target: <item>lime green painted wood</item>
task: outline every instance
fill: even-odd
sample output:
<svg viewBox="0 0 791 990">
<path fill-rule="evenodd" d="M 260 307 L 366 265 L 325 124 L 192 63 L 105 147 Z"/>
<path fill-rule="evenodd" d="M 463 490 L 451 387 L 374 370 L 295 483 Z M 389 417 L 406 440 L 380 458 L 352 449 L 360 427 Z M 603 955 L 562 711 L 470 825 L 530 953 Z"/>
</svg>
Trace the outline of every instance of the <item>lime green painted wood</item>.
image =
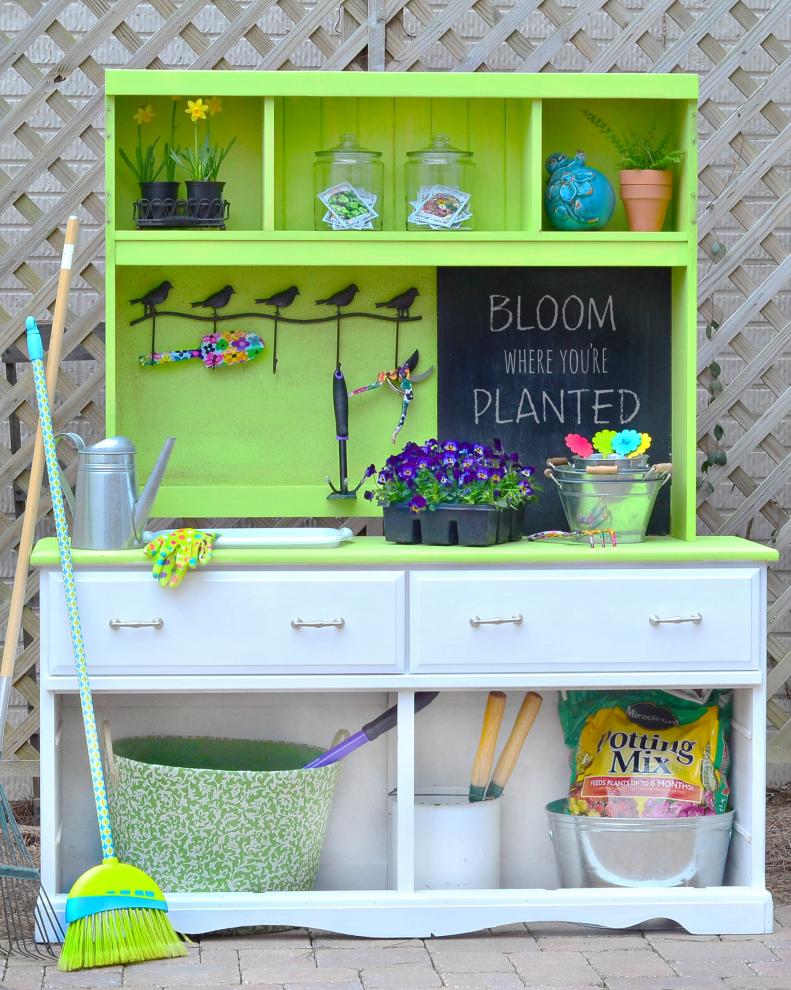
<svg viewBox="0 0 791 990">
<path fill-rule="evenodd" d="M 532 232 L 538 232 L 542 230 L 543 208 L 543 191 L 544 181 L 542 136 L 543 132 L 543 103 L 539 100 L 535 99 L 530 102 L 530 121 L 526 147 L 527 176 L 526 189 L 523 209 L 526 229 Z"/>
<path fill-rule="evenodd" d="M 360 500 L 350 508 L 326 501 L 323 475 L 336 472 L 336 448 L 326 375 L 332 364 L 331 329 L 282 326 L 278 356 L 297 374 L 272 376 L 268 353 L 252 366 L 212 373 L 197 364 L 140 370 L 135 358 L 146 350 L 147 329 L 130 327 L 127 300 L 168 275 L 177 287 L 171 297 L 177 309 L 229 281 L 238 289 L 233 309 L 254 309 L 253 298 L 295 282 L 303 289 L 293 313 L 302 317 L 314 298 L 354 279 L 362 287 L 365 307 L 412 282 L 421 288 L 420 312 L 432 318 L 403 329 L 404 348 L 420 345 L 423 367 L 435 354 L 435 271 L 437 266 L 634 265 L 673 267 L 672 394 L 674 477 L 671 499 L 673 535 L 694 540 L 695 450 L 696 76 L 677 74 L 537 74 L 166 72 L 117 70 L 107 73 L 108 286 L 107 291 L 107 432 L 128 432 L 141 447 L 141 478 L 147 474 L 165 431 L 179 433 L 179 443 L 156 509 L 164 515 L 364 515 L 378 511 Z M 663 233 L 628 233 L 620 204 L 609 230 L 575 234 L 543 230 L 544 157 L 552 150 L 584 150 L 617 183 L 615 153 L 578 112 L 583 105 L 618 123 L 646 127 L 657 113 L 669 123 L 687 158 L 675 171 L 674 204 Z M 131 204 L 137 185 L 117 157 L 118 144 L 131 150 L 137 132 L 131 115 L 142 102 L 151 102 L 157 116 L 144 132 L 166 136 L 172 95 L 226 97 L 222 113 L 211 122 L 218 140 L 238 139 L 222 171 L 232 208 L 230 231 L 132 231 Z M 403 169 L 406 152 L 425 145 L 437 131 L 448 132 L 455 144 L 475 151 L 478 179 L 475 232 L 406 232 Z M 313 232 L 313 152 L 334 144 L 343 131 L 356 131 L 363 145 L 382 151 L 385 167 L 382 232 Z M 382 391 L 352 401 L 351 479 L 392 451 L 388 438 L 398 414 L 398 398 Z M 344 330 L 344 368 L 351 389 L 391 363 L 391 326 L 354 322 Z M 423 438 L 436 431 L 435 380 L 419 387 L 402 440 Z M 159 347 L 187 346 L 211 326 L 160 319 Z M 239 324 L 271 339 L 270 323 Z M 189 140 L 193 127 L 183 112 L 178 137 Z M 161 432 L 153 408 L 168 409 Z M 312 429 L 300 429 L 307 405 Z"/>
<path fill-rule="evenodd" d="M 525 567 L 551 565 L 629 566 L 634 564 L 771 563 L 780 558 L 776 550 L 741 538 L 712 536 L 690 541 L 677 540 L 669 537 L 654 537 L 641 544 L 622 545 L 604 550 L 581 546 L 521 542 L 485 548 L 414 546 L 402 546 L 387 543 L 380 537 L 362 537 L 333 549 L 218 549 L 214 553 L 210 567 L 226 565 L 319 566 L 335 567 L 428 565 L 475 566 L 509 565 Z M 88 551 L 74 549 L 73 554 L 76 565 L 105 567 L 134 565 L 150 569 L 151 563 L 141 550 L 111 551 Z M 45 538 L 36 544 L 30 562 L 37 567 L 57 567 L 59 560 L 55 538 Z M 189 594 L 189 576 L 185 584 L 185 594 Z"/>
<path fill-rule="evenodd" d="M 277 476 L 267 477 L 267 483 L 240 485 L 229 482 L 207 485 L 184 483 L 177 485 L 164 484 L 158 492 L 153 514 L 163 518 L 208 516 L 228 518 L 279 517 L 293 518 L 316 517 L 379 516 L 381 510 L 363 497 L 361 488 L 356 499 L 328 500 L 329 488 L 322 478 L 319 485 L 293 485 L 283 482 L 290 480 L 289 461 L 283 460 Z M 333 482 L 337 485 L 337 446 L 334 442 L 334 422 L 330 414 L 320 420 L 312 447 L 321 446 L 325 448 L 322 459 L 317 462 L 330 474 L 332 457 L 326 448 L 328 444 L 335 447 Z M 360 458 L 354 458 L 356 475 L 350 468 L 349 481 L 353 488 L 361 478 L 365 465 L 357 468 Z M 377 464 L 393 451 L 384 451 Z M 354 419 L 351 423 L 352 431 L 360 420 Z M 353 432 L 350 452 L 355 449 Z M 432 435 L 437 431 L 435 426 L 429 431 Z M 363 401 L 355 396 L 354 403 Z M 394 422 L 386 427 L 391 430 Z"/>
<path fill-rule="evenodd" d="M 424 147 L 430 139 L 431 129 L 431 102 L 424 99 L 400 99 L 395 102 L 394 115 L 394 136 L 392 160 L 396 167 L 391 169 L 393 192 L 394 216 L 397 217 L 398 229 L 396 236 L 405 231 L 405 218 L 407 214 L 407 198 L 403 165 L 408 151 Z M 383 232 L 390 236 L 390 232 Z"/>
<path fill-rule="evenodd" d="M 141 368 L 137 357 L 150 351 L 150 324 L 129 325 L 143 310 L 128 303 L 170 275 L 173 285 L 166 309 L 189 313 L 190 304 L 229 283 L 237 290 L 230 303 L 237 312 L 266 312 L 253 301 L 296 282 L 302 293 L 287 313 L 296 318 L 330 317 L 335 308 L 314 303 L 356 279 L 360 289 L 353 310 L 375 312 L 374 304 L 413 284 L 421 293 L 413 312 L 424 319 L 400 327 L 400 360 L 417 348 L 420 352 L 419 373 L 436 364 L 436 278 L 433 268 L 374 268 L 365 273 L 342 268 L 180 268 L 147 267 L 118 269 L 114 334 L 108 334 L 107 347 L 116 361 L 113 431 L 131 438 L 138 448 L 140 481 L 146 478 L 166 435 L 177 438 L 155 514 L 170 516 L 348 515 L 351 511 L 327 500 L 326 474 L 337 481 L 338 455 L 331 392 L 335 355 L 335 321 L 314 325 L 279 324 L 277 375 L 271 371 L 272 322 L 259 320 L 228 321 L 219 327 L 259 332 L 267 346 L 262 356 L 250 364 L 209 370 L 197 360 Z M 400 415 L 401 399 L 386 387 L 350 399 L 349 480 L 355 485 L 370 462 L 380 464 L 395 450 L 390 438 Z M 394 324 L 361 318 L 343 321 L 341 357 L 348 390 L 374 382 L 379 371 L 393 366 Z M 398 443 L 423 440 L 436 432 L 436 377 L 415 384 L 415 397 Z M 157 320 L 157 350 L 194 346 L 213 325 L 160 315 Z"/>
<path fill-rule="evenodd" d="M 429 232 L 425 231 L 336 231 L 200 231 L 119 231 L 115 237 L 116 263 L 121 266 L 267 266 L 272 265 L 325 266 L 329 263 L 359 267 L 454 266 L 564 265 L 569 266 L 685 266 L 689 255 L 687 238 L 681 233 L 653 234 L 602 231 L 573 235 L 547 232 L 535 235 L 522 231 Z"/>
<path fill-rule="evenodd" d="M 606 228 L 611 231 L 628 230 L 628 224 L 619 192 L 620 156 L 604 135 L 582 115 L 581 110 L 586 109 L 598 115 L 617 130 L 632 128 L 638 133 L 645 133 L 655 124 L 657 136 L 670 129 L 672 148 L 684 148 L 687 103 L 662 99 L 639 99 L 635 98 L 604 100 L 590 98 L 573 101 L 567 99 L 545 100 L 542 106 L 543 125 L 542 148 L 542 186 L 546 185 L 547 174 L 543 167 L 543 160 L 552 153 L 558 151 L 572 157 L 579 148 L 585 152 L 587 163 L 605 174 L 612 184 L 616 194 L 616 209 Z M 688 179 L 688 173 L 673 168 L 674 182 L 673 197 L 665 222 L 665 231 L 683 230 L 680 203 L 686 199 L 681 188 L 682 180 Z M 546 230 L 553 229 L 544 212 L 543 225 Z"/>
<path fill-rule="evenodd" d="M 671 339 L 672 421 L 672 455 L 674 470 L 671 492 L 671 534 L 682 539 L 694 540 L 696 535 L 696 395 L 697 306 L 696 299 L 696 249 L 694 243 L 690 245 L 687 267 L 674 269 L 672 275 L 672 307 L 673 333 Z"/>
<path fill-rule="evenodd" d="M 115 194 L 116 176 L 115 167 L 117 154 L 115 136 L 115 99 L 105 99 L 105 141 L 106 145 L 105 166 L 105 197 L 106 219 L 106 238 L 111 239 L 115 233 Z"/>
<path fill-rule="evenodd" d="M 261 153 L 263 188 L 263 227 L 265 231 L 275 230 L 277 213 L 276 202 L 277 191 L 276 178 L 278 171 L 276 164 L 276 135 L 275 102 L 274 98 L 265 98 L 263 106 L 263 128 Z"/>
<path fill-rule="evenodd" d="M 235 136 L 236 142 L 221 167 L 219 180 L 225 182 L 224 196 L 232 204 L 228 230 L 263 229 L 263 101 L 259 98 L 224 99 L 222 112 L 211 118 L 212 143 L 224 146 Z M 118 229 L 133 230 L 132 202 L 140 196 L 137 181 L 127 167 L 117 156 L 119 146 L 133 159 L 137 138 L 137 126 L 132 117 L 141 103 L 149 103 L 154 109 L 154 120 L 142 127 L 144 146 L 159 137 L 157 148 L 160 158 L 164 142 L 169 139 L 172 102 L 170 95 L 122 98 L 115 100 L 114 142 L 108 146 L 116 158 L 115 223 Z M 203 91 L 192 88 L 178 103 L 176 140 L 179 145 L 193 147 L 193 125 L 186 113 L 186 97 L 217 95 L 214 90 Z M 186 196 L 184 182 L 189 176 L 178 166 L 175 177 L 182 182 L 180 195 Z M 205 122 L 200 122 L 199 141 L 205 137 Z"/>
<path fill-rule="evenodd" d="M 659 74 L 617 73 L 375 73 L 330 72 L 314 73 L 266 71 L 241 71 L 237 72 L 122 70 L 108 70 L 105 77 L 107 95 L 158 95 L 210 93 L 223 96 L 315 96 L 318 89 L 326 96 L 419 97 L 478 97 L 553 98 L 574 100 L 631 98 L 648 99 L 697 99 L 698 79 L 696 75 L 680 73 Z"/>
<path fill-rule="evenodd" d="M 403 171 L 407 152 L 426 147 L 435 133 L 447 133 L 455 146 L 474 152 L 481 193 L 481 207 L 476 209 L 476 226 L 483 230 L 520 229 L 519 201 L 527 176 L 529 115 L 524 112 L 524 101 L 450 99 L 316 98 L 285 98 L 282 102 L 282 143 L 284 208 L 281 226 L 291 230 L 312 230 L 314 225 L 312 165 L 315 151 L 336 146 L 342 133 L 355 133 L 363 147 L 380 152 L 384 168 L 383 226 L 386 231 L 403 231 L 408 209 L 404 192 Z M 503 167 L 509 158 L 512 164 L 506 181 Z"/>
<path fill-rule="evenodd" d="M 115 185 L 116 181 L 115 166 L 116 162 L 115 143 L 115 101 L 108 98 L 105 102 L 105 136 L 107 151 L 105 158 L 105 183 L 106 227 L 105 250 L 106 271 L 105 288 L 105 318 L 106 332 L 105 355 L 105 374 L 106 378 L 105 397 L 107 436 L 114 436 L 116 398 L 115 381 L 115 355 L 112 345 L 115 323 L 115 281 L 113 276 L 115 269 Z"/>
</svg>

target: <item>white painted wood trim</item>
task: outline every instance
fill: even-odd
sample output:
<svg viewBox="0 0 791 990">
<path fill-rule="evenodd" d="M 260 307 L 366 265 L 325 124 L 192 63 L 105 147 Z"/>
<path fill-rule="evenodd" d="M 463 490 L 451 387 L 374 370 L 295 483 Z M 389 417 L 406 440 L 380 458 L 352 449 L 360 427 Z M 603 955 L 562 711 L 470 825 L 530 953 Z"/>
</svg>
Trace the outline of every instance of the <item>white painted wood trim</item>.
<svg viewBox="0 0 791 990">
<path fill-rule="evenodd" d="M 760 670 L 730 671 L 709 670 L 695 671 L 631 672 L 627 671 L 597 672 L 580 670 L 557 673 L 480 674 L 448 673 L 360 675 L 344 674 L 278 675 L 198 675 L 162 676 L 148 679 L 126 676 L 98 676 L 91 679 L 93 692 L 100 693 L 145 694 L 150 693 L 205 693 L 216 694 L 255 691 L 382 691 L 444 689 L 557 689 L 573 687 L 579 689 L 648 687 L 663 688 L 702 687 L 753 687 L 761 684 L 763 676 Z M 54 677 L 50 675 L 42 679 L 42 687 L 57 693 L 77 693 L 76 677 Z"/>
<path fill-rule="evenodd" d="M 396 861 L 396 888 L 400 895 L 414 892 L 414 793 L 415 771 L 415 727 L 414 692 L 410 690 L 398 690 L 398 701 L 397 748 Z"/>
</svg>

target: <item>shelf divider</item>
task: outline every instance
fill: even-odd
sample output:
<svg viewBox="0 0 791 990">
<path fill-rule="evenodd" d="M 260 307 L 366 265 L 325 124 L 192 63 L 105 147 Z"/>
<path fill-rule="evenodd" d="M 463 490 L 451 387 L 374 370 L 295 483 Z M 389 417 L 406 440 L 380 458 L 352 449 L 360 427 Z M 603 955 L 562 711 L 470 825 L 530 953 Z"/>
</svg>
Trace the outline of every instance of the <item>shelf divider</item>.
<svg viewBox="0 0 791 990">
<path fill-rule="evenodd" d="M 263 177 L 262 198 L 263 230 L 272 232 L 275 228 L 276 198 L 276 153 L 275 130 L 276 126 L 275 101 L 274 97 L 266 97 L 263 102 L 262 153 L 262 165 Z"/>
<path fill-rule="evenodd" d="M 542 148 L 543 108 L 541 100 L 535 98 L 529 102 L 529 120 L 526 132 L 526 151 L 525 156 L 527 176 L 525 180 L 526 190 L 523 203 L 523 225 L 526 230 L 538 233 L 542 228 L 543 200 L 544 181 Z"/>
<path fill-rule="evenodd" d="M 414 892 L 414 791 L 415 739 L 414 690 L 399 690 L 397 706 L 396 753 L 397 760 L 396 847 L 396 889 L 400 894 Z"/>
</svg>

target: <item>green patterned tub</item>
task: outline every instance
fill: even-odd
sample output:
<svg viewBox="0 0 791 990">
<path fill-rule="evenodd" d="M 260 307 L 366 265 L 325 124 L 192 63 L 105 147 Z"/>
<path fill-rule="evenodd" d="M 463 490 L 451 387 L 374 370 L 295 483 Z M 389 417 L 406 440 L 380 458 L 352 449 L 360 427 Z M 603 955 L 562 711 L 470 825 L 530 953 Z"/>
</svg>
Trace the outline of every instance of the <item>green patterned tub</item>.
<svg viewBox="0 0 791 990">
<path fill-rule="evenodd" d="M 198 737 L 139 737 L 116 741 L 107 761 L 111 817 L 119 859 L 145 870 L 166 891 L 249 891 L 307 890 L 314 886 L 340 763 L 311 770 L 299 769 L 324 750 L 318 747 L 281 742 Z"/>
</svg>

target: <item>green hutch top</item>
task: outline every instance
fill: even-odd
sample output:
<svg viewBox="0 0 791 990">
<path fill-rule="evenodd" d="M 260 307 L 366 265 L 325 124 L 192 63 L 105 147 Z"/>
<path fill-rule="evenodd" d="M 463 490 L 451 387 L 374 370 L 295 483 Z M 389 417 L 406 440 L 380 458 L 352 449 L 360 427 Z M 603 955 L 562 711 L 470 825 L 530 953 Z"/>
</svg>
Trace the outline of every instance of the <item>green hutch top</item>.
<svg viewBox="0 0 791 990">
<path fill-rule="evenodd" d="M 141 369 L 137 357 L 150 349 L 149 324 L 130 326 L 142 309 L 129 303 L 168 277 L 173 285 L 167 308 L 181 309 L 230 283 L 235 287 L 234 312 L 253 310 L 255 299 L 294 283 L 300 285 L 299 317 L 325 315 L 313 303 L 353 280 L 360 285 L 361 310 L 408 284 L 419 288 L 419 321 L 401 326 L 403 353 L 420 348 L 420 370 L 436 363 L 436 268 L 454 266 L 654 266 L 672 270 L 672 450 L 671 535 L 686 541 L 695 537 L 696 279 L 696 138 L 697 76 L 682 74 L 578 74 L 141 71 L 107 71 L 107 432 L 129 435 L 138 445 L 141 477 L 148 473 L 165 435 L 179 438 L 155 510 L 162 516 L 327 516 L 376 514 L 381 510 L 365 500 L 329 502 L 323 476 L 336 474 L 337 454 L 328 381 L 334 354 L 334 322 L 311 328 L 280 324 L 277 375 L 265 358 L 244 369 L 213 372 L 198 362 Z M 629 232 L 620 201 L 607 230 L 573 233 L 550 230 L 543 211 L 544 161 L 549 152 L 583 146 L 596 167 L 615 177 L 616 153 L 579 111 L 584 107 L 619 125 L 648 126 L 659 114 L 685 158 L 674 170 L 673 201 L 662 232 Z M 138 198 L 136 182 L 117 154 L 120 147 L 130 151 L 138 140 L 134 112 L 149 103 L 155 116 L 144 128 L 144 142 L 167 139 L 173 98 L 222 97 L 222 112 L 212 119 L 212 137 L 220 144 L 237 139 L 221 170 L 231 211 L 226 230 L 136 230 L 131 203 Z M 406 231 L 403 163 L 406 151 L 425 146 L 436 131 L 451 133 L 455 144 L 473 150 L 479 176 L 485 176 L 487 203 L 474 231 Z M 357 134 L 361 144 L 381 151 L 385 169 L 382 231 L 313 231 L 312 156 L 348 130 Z M 366 398 L 366 417 L 356 417 L 353 397 L 349 482 L 391 453 L 396 404 Z M 344 371 L 350 384 L 370 381 L 387 364 L 384 326 L 360 319 L 343 323 Z M 421 383 L 399 443 L 436 433 L 436 375 Z M 158 348 L 196 347 L 207 325 L 158 317 Z M 238 329 L 255 330 L 269 343 L 272 324 L 240 322 Z M 191 126 L 179 103 L 179 142 L 191 141 Z"/>
</svg>

